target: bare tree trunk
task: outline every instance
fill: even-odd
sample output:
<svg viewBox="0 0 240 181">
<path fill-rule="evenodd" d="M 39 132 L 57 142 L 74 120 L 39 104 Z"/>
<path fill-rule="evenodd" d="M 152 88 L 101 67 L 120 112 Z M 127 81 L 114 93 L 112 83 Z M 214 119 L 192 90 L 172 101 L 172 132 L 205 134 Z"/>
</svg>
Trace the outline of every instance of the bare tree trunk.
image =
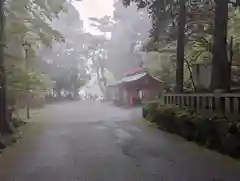
<svg viewBox="0 0 240 181">
<path fill-rule="evenodd" d="M 6 76 L 4 63 L 4 46 L 5 48 L 4 39 L 5 20 L 4 13 L 4 0 L 0 0 L 0 132 L 3 134 L 7 132 L 8 132 L 9 125 L 8 125 L 7 106 L 7 95 L 6 88 L 7 90 L 6 81 Z"/>
<path fill-rule="evenodd" d="M 229 45 L 229 62 L 228 60 L 229 64 L 229 78 L 228 76 L 229 80 L 229 91 L 231 91 L 232 76 L 232 63 L 234 54 L 233 49 L 233 38 L 231 35 Z"/>
<path fill-rule="evenodd" d="M 107 80 L 104 74 L 105 67 L 103 62 L 101 62 L 99 66 L 100 66 L 101 76 L 104 87 L 106 90 L 107 84 Z M 102 61 L 104 61 L 103 59 Z"/>
<path fill-rule="evenodd" d="M 97 66 L 96 70 L 98 83 L 99 87 L 100 88 L 103 95 L 104 95 L 105 91 L 104 87 L 102 86 L 101 81 L 100 68 L 101 67 Z"/>
<path fill-rule="evenodd" d="M 176 83 L 175 92 L 180 93 L 184 92 L 183 91 L 183 87 L 184 71 L 184 53 L 185 37 L 185 33 L 186 15 L 186 0 L 180 0 L 180 8 L 178 20 L 178 30 L 177 47 L 177 54 L 176 71 Z"/>
<path fill-rule="evenodd" d="M 97 76 L 98 84 L 100 88 L 103 95 L 104 96 L 105 96 L 107 83 L 106 80 L 105 76 L 104 75 L 104 64 L 98 62 L 94 59 L 92 60 L 94 65 L 95 65 Z M 103 85 L 100 83 L 103 82 Z"/>
<path fill-rule="evenodd" d="M 229 91 L 230 87 L 229 75 L 230 68 L 229 70 L 229 65 L 227 53 L 227 33 L 228 13 L 228 1 L 224 0 L 215 0 L 216 7 L 215 10 L 215 25 L 214 34 L 213 55 L 212 63 L 211 82 L 211 87 L 210 85 L 211 90 L 221 89 L 227 91 Z"/>
<path fill-rule="evenodd" d="M 190 79 L 193 87 L 194 88 L 194 92 L 196 92 L 196 87 L 195 83 L 193 79 L 193 76 L 191 68 L 189 62 L 185 59 L 184 59 L 187 65 L 188 70 L 190 75 Z"/>
</svg>

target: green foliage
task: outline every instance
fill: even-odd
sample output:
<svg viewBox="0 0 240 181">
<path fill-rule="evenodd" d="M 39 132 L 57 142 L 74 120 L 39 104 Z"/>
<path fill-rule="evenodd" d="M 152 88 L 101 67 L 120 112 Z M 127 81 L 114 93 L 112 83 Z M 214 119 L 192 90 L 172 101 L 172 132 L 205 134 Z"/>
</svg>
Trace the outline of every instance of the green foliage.
<svg viewBox="0 0 240 181">
<path fill-rule="evenodd" d="M 67 91 L 65 92 L 72 93 L 76 98 L 78 95 L 79 90 L 88 80 L 88 74 L 87 76 L 86 72 L 80 72 L 80 71 L 76 66 L 75 68 L 66 66 L 57 66 L 54 64 L 47 64 L 45 65 L 49 68 L 46 72 L 54 82 L 54 86 L 53 87 L 58 93 L 62 91 Z"/>
<path fill-rule="evenodd" d="M 44 92 L 53 87 L 54 82 L 50 80 L 50 78 L 46 75 L 36 72 L 37 71 L 26 72 L 26 69 L 20 66 L 18 66 L 14 65 L 16 66 L 11 66 L 11 67 L 7 69 L 7 73 L 8 91 L 8 95 L 10 99 L 18 98 L 19 96 L 23 96 L 25 93 L 27 84 L 29 85 L 29 89 L 33 94 L 37 94 L 40 92 Z"/>
<path fill-rule="evenodd" d="M 237 61 L 239 54 L 239 9 L 235 3 L 231 1 L 197 0 L 194 1 L 190 0 L 181 0 L 177 1 L 173 0 L 163 1 L 153 0 L 148 0 L 144 1 L 140 0 L 122 0 L 125 6 L 130 6 L 131 2 L 136 3 L 139 8 L 146 8 L 152 21 L 152 28 L 150 31 L 150 40 L 143 45 L 143 50 L 148 51 L 154 51 L 161 52 L 170 43 L 177 39 L 178 32 L 178 26 L 185 18 L 180 18 L 180 4 L 185 4 L 182 13 L 186 8 L 185 42 L 185 52 L 179 52 L 178 50 L 178 55 L 185 53 L 185 61 L 188 62 L 188 71 L 191 75 L 191 65 L 195 63 L 212 63 L 211 89 L 221 88 L 227 91 L 229 90 L 230 74 L 228 66 L 228 62 L 227 51 L 229 51 L 226 42 L 226 33 L 225 29 L 229 21 L 228 30 L 228 36 L 233 38 L 233 51 L 236 55 L 234 61 Z M 184 42 L 181 40 L 182 45 L 183 47 Z M 180 57 L 178 61 L 181 63 Z M 184 51 L 184 49 L 180 50 Z"/>
<path fill-rule="evenodd" d="M 151 119 L 155 119 L 153 118 L 157 115 L 155 115 L 157 107 L 158 107 L 158 103 L 148 103 L 150 104 L 145 104 L 143 107 L 143 117 L 146 118 Z"/>
<path fill-rule="evenodd" d="M 239 9 L 235 9 L 237 10 L 232 11 L 230 15 L 231 18 L 229 20 L 228 27 L 228 31 L 229 39 L 231 35 L 233 38 L 233 43 L 234 45 L 233 50 L 235 54 L 239 53 L 240 47 L 240 30 L 239 32 L 240 28 L 240 11 Z"/>
<path fill-rule="evenodd" d="M 53 41 L 58 41 L 62 42 L 63 36 L 56 30 L 52 28 L 51 21 L 54 19 L 58 18 L 58 13 L 65 10 L 62 9 L 70 2 L 65 2 L 65 0 L 52 1 L 46 0 L 39 0 L 35 1 L 27 0 L 20 0 L 16 1 L 10 0 L 5 1 L 6 19 L 6 43 L 10 39 L 14 37 L 17 39 L 16 43 L 22 43 L 26 41 L 31 44 L 31 48 L 28 51 L 28 59 L 31 60 L 30 64 L 34 64 L 32 59 L 36 57 L 36 50 L 41 43 L 48 47 L 52 46 Z M 50 74 L 46 75 L 34 70 L 34 66 L 31 67 L 32 71 L 26 73 L 26 68 L 19 64 L 16 59 L 13 65 L 7 68 L 8 94 L 11 97 L 17 97 L 24 94 L 25 92 L 27 81 L 31 92 L 36 93 L 50 89 L 53 87 L 53 81 L 49 79 Z M 39 58 L 38 56 L 38 61 L 42 61 Z"/>
<path fill-rule="evenodd" d="M 65 0 L 34 0 L 36 1 L 28 0 L 20 0 L 16 1 L 12 0 L 5 0 L 6 22 L 6 39 L 13 36 L 17 36 L 18 38 L 26 40 L 32 44 L 42 43 L 47 46 L 51 46 L 53 41 L 63 41 L 64 39 L 60 32 L 54 29 L 51 24 L 51 20 L 58 18 L 59 12 L 64 11 L 64 7 L 69 3 Z"/>
<path fill-rule="evenodd" d="M 77 96 L 80 88 L 89 80 L 89 72 L 91 72 L 92 67 L 89 66 L 89 62 L 94 56 L 95 51 L 100 50 L 100 44 L 106 39 L 101 36 L 94 36 L 89 33 L 86 33 L 82 28 L 82 23 L 79 18 L 79 14 L 75 8 L 71 3 L 66 6 L 69 12 L 67 13 L 59 12 L 59 17 L 53 21 L 53 25 L 64 35 L 65 42 L 61 42 L 53 43 L 51 48 L 43 46 L 39 46 L 38 57 L 43 61 L 39 62 L 36 62 L 36 67 L 40 67 L 38 69 L 46 74 L 48 74 L 51 79 L 55 81 L 54 91 L 54 95 L 60 95 L 62 91 L 73 96 Z M 99 63 L 98 59 L 95 60 Z"/>
<path fill-rule="evenodd" d="M 41 91 L 45 91 L 46 92 L 48 90 L 53 88 L 54 82 L 55 81 L 50 80 L 50 79 L 47 75 L 39 73 L 40 72 L 31 71 L 33 72 L 28 72 L 27 76 L 28 78 L 29 87 L 31 91 L 37 90 Z"/>
<path fill-rule="evenodd" d="M 104 33 L 111 32 L 112 28 L 113 28 L 114 24 L 110 16 L 106 16 L 105 14 L 105 16 L 99 19 L 100 18 L 97 18 L 93 17 L 89 18 L 92 22 L 91 26 L 95 27 L 100 30 L 100 31 Z"/>
<path fill-rule="evenodd" d="M 100 88 L 103 95 L 105 95 L 106 87 L 108 83 L 107 82 L 107 78 L 105 77 L 106 63 L 107 55 L 107 51 L 109 47 L 108 40 L 106 36 L 106 34 L 112 26 L 112 22 L 110 21 L 110 17 L 106 16 L 104 17 L 99 19 L 95 18 L 91 18 L 92 22 L 93 20 L 92 26 L 97 27 L 104 35 L 93 36 L 88 39 L 86 44 L 87 46 L 87 52 L 92 62 L 92 72 L 97 74 L 97 78 L 98 84 Z"/>
<path fill-rule="evenodd" d="M 205 31 L 203 35 L 201 32 L 196 32 L 193 37 L 189 38 L 189 40 L 186 46 L 186 50 L 185 55 L 186 59 L 193 63 L 202 63 L 202 62 L 206 63 L 210 63 L 212 59 L 212 55 L 213 39 L 212 41 L 213 35 L 213 31 Z M 233 46 L 234 53 L 238 53 L 239 51 L 239 36 L 240 38 L 239 34 L 240 14 L 239 9 L 231 8 L 229 8 L 229 14 L 228 35 L 228 41 L 232 35 L 233 39 L 234 47 Z M 205 21 L 205 26 L 208 26 L 209 21 Z M 213 15 L 212 15 L 208 18 L 214 19 Z M 213 22 L 210 23 L 213 24 Z"/>
<path fill-rule="evenodd" d="M 165 90 L 169 91 L 173 89 L 175 81 L 176 60 L 176 59 L 173 53 L 172 52 L 168 52 L 162 51 L 164 52 L 154 52 L 148 53 L 149 55 L 144 63 L 144 67 L 147 68 L 148 72 L 155 76 L 164 81 L 164 84 Z M 184 74 L 184 79 L 185 87 L 190 88 L 192 87 L 191 79 L 189 69 L 187 64 L 185 61 Z M 192 63 L 196 63 L 196 61 L 190 61 L 190 65 L 191 67 Z M 191 85 L 190 87 L 188 86 Z"/>
<path fill-rule="evenodd" d="M 56 0 L 51 1 L 47 0 L 40 0 L 36 1 L 26 0 L 20 0 L 16 1 L 12 0 L 8 0 L 5 2 L 6 12 L 6 38 L 10 37 L 14 35 L 21 39 L 27 40 L 33 44 L 40 42 L 48 46 L 50 46 L 53 40 L 62 41 L 64 37 L 57 31 L 53 29 L 50 23 L 52 19 L 57 18 L 58 13 L 63 10 L 65 0 L 60 0 L 56 1 Z"/>
<path fill-rule="evenodd" d="M 144 117 L 151 121 L 155 123 L 162 129 L 172 133 L 178 134 L 189 140 L 198 142 L 200 144 L 212 149 L 214 149 L 238 158 L 240 157 L 239 150 L 240 128 L 239 126 L 240 124 L 238 119 L 233 119 L 225 116 L 219 113 L 215 113 L 215 114 L 203 112 L 198 112 L 185 108 L 181 108 L 177 106 L 172 105 L 168 105 L 153 103 L 154 104 L 148 103 L 150 104 L 144 105 L 143 112 Z"/>
<path fill-rule="evenodd" d="M 166 53 L 148 53 L 149 55 L 145 62 L 144 61 L 144 66 L 149 72 L 151 74 L 154 76 L 158 77 L 159 79 L 164 81 L 165 87 L 165 88 L 170 87 L 174 84 L 175 80 L 175 63 L 172 58 L 172 54 Z"/>
<path fill-rule="evenodd" d="M 193 64 L 200 63 L 211 63 L 213 58 L 212 54 L 213 50 L 213 33 L 215 4 L 211 1 L 195 1 L 195 3 L 186 0 L 187 4 L 187 21 L 185 31 L 186 36 L 185 51 L 185 58 L 184 81 L 186 85 L 193 84 L 195 83 L 191 80 L 191 68 Z M 176 37 L 171 34 L 177 34 L 176 29 L 176 20 L 179 14 L 175 11 L 178 5 L 175 1 L 164 1 L 166 2 L 149 1 L 145 4 L 140 1 L 134 1 L 138 4 L 139 8 L 145 7 L 149 9 L 149 13 L 153 19 L 151 35 L 149 41 L 145 43 L 143 50 L 159 52 L 160 54 L 169 54 L 169 51 L 176 55 L 176 46 L 172 46 L 171 44 L 175 43 Z M 153 64 L 147 67 L 149 71 L 158 76 L 168 84 L 174 82 L 175 74 L 174 66 L 175 62 L 167 61 L 167 58 L 160 59 L 156 58 Z M 233 41 L 234 63 L 238 64 L 239 50 L 239 19 L 239 9 L 229 6 L 229 18 L 228 35 L 233 37 Z M 161 15 L 163 17 L 155 19 L 155 17 L 159 17 Z M 126 2 L 128 6 L 130 1 Z M 158 30 L 159 25 L 161 30 Z M 158 62 L 163 61 L 163 64 Z"/>
<path fill-rule="evenodd" d="M 150 31 L 150 40 L 147 44 L 146 49 L 148 51 L 159 51 L 164 47 L 170 42 L 176 40 L 177 36 L 177 27 L 179 12 L 179 1 L 171 0 L 166 1 L 150 0 L 145 1 L 137 0 L 123 0 L 123 2 L 126 6 L 130 6 L 130 2 L 133 2 L 137 4 L 139 8 L 148 8 L 148 13 L 152 20 L 152 28 Z M 185 31 L 189 40 L 193 40 L 198 39 L 199 36 L 203 37 L 207 34 L 212 31 L 213 24 L 214 20 L 213 16 L 214 16 L 213 10 L 214 8 L 214 2 L 207 0 L 200 1 L 184 0 L 186 2 L 187 14 L 186 30 Z"/>
</svg>

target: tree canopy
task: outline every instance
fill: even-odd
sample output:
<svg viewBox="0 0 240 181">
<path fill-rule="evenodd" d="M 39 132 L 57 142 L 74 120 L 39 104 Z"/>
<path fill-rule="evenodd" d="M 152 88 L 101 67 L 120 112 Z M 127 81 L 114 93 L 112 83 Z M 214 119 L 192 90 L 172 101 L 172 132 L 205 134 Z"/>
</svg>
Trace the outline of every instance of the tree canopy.
<svg viewBox="0 0 240 181">
<path fill-rule="evenodd" d="M 170 45 L 175 41 L 184 43 L 175 47 L 176 48 L 181 48 L 181 50 L 177 49 L 177 54 L 183 52 L 185 61 L 190 61 L 205 60 L 212 64 L 212 83 L 211 85 L 212 89 L 220 88 L 224 89 L 228 89 L 229 85 L 229 76 L 230 74 L 227 67 L 229 67 L 229 59 L 228 55 L 229 49 L 228 40 L 233 37 L 234 52 L 238 51 L 238 40 L 237 36 L 238 18 L 237 19 L 239 13 L 238 6 L 239 5 L 238 1 L 227 1 L 213 0 L 209 1 L 205 0 L 178 0 L 160 1 L 156 0 L 152 1 L 132 0 L 123 0 L 123 5 L 128 6 L 132 3 L 136 3 L 139 9 L 146 8 L 152 21 L 152 27 L 149 32 L 150 39 L 145 44 L 142 50 L 149 51 L 156 51 L 162 53 L 164 49 Z M 184 24 L 183 28 L 184 34 L 178 36 L 180 31 L 179 26 L 181 22 Z M 178 70 L 180 60 L 177 56 L 177 68 Z M 180 17 L 183 12 L 185 12 L 184 18 Z M 184 37 L 185 34 L 185 38 L 180 40 L 179 37 Z M 180 77 L 178 72 L 176 77 Z M 185 46 L 185 50 L 181 47 Z M 183 21 L 185 17 L 186 22 Z M 227 26 L 228 21 L 229 21 L 229 25 Z M 170 49 L 174 48 L 170 46 Z M 225 72 L 224 74 L 219 72 Z"/>
</svg>

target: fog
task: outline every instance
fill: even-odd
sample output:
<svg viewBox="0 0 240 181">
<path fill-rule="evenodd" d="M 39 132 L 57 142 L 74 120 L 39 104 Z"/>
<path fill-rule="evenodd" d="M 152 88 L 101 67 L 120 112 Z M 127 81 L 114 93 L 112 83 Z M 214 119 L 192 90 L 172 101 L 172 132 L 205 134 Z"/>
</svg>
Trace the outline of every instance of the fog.
<svg viewBox="0 0 240 181">
<path fill-rule="evenodd" d="M 240 65 L 240 0 L 225 0 L 0 0 L 0 181 L 177 181 L 208 181 L 212 180 L 233 181 L 240 181 L 240 125 L 239 121 L 240 111 Z"/>
<path fill-rule="evenodd" d="M 151 22 L 145 9 L 139 11 L 134 4 L 127 8 L 124 7 L 121 1 L 110 2 L 110 1 L 103 2 L 102 7 L 98 11 L 97 7 L 90 6 L 91 2 L 84 1 L 80 2 L 73 1 L 72 3 L 64 3 L 64 11 L 59 13 L 58 18 L 53 19 L 51 23 L 52 28 L 59 32 L 64 39 L 61 41 L 54 41 L 49 48 L 42 44 L 37 50 L 37 57 L 42 60 L 37 63 L 36 67 L 55 81 L 58 87 L 65 86 L 64 82 L 58 83 L 58 81 L 62 81 L 62 79 L 58 78 L 65 70 L 65 74 L 70 69 L 75 71 L 78 75 L 78 79 L 84 82 L 79 88 L 79 90 L 90 91 L 102 95 L 106 85 L 123 78 L 125 72 L 141 66 L 147 54 L 141 50 L 142 46 L 148 39 L 148 32 L 151 27 Z M 106 76 L 106 82 L 101 81 L 101 79 Z M 67 83 L 65 87 L 69 87 Z"/>
</svg>

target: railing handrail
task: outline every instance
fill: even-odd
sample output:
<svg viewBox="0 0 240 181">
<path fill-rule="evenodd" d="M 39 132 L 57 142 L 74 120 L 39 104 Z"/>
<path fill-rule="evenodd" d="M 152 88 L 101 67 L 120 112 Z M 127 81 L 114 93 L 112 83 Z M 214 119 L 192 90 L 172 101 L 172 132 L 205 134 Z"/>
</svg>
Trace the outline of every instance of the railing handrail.
<svg viewBox="0 0 240 181">
<path fill-rule="evenodd" d="M 219 94 L 215 93 L 191 93 L 187 94 L 187 93 L 165 93 L 162 95 L 167 96 L 192 96 L 207 97 L 240 97 L 240 93 L 217 93 Z"/>
<path fill-rule="evenodd" d="M 188 93 L 190 94 L 185 93 L 181 94 L 182 93 L 165 93 L 167 94 L 163 94 L 164 102 L 166 104 L 173 104 L 181 106 L 186 106 L 195 109 L 200 110 L 204 110 L 219 111 L 230 114 L 232 113 L 240 115 L 240 93 Z"/>
</svg>

